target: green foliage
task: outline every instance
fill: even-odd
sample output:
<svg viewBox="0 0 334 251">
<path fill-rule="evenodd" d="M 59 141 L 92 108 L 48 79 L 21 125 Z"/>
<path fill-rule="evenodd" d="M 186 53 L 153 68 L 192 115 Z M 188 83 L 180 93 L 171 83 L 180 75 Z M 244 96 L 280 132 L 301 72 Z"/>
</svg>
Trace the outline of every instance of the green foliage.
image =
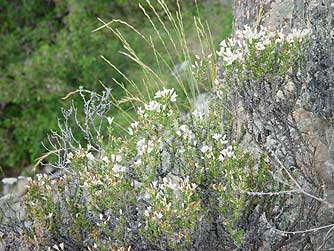
<svg viewBox="0 0 334 251">
<path fill-rule="evenodd" d="M 98 56 L 103 55 L 127 75 L 131 75 L 141 89 L 143 75 L 136 64 L 116 53 L 123 50 L 122 43 L 108 30 L 92 33 L 93 30 L 101 25 L 97 18 L 107 21 L 120 18 L 125 19 L 131 24 L 150 35 L 153 41 L 159 41 L 158 36 L 138 5 L 139 3 L 146 9 L 148 14 L 154 16 L 154 12 L 146 1 L 97 1 L 85 0 L 47 1 L 36 0 L 32 1 L 1 1 L 0 6 L 0 41 L 3 46 L 0 55 L 0 164 L 7 174 L 19 173 L 21 169 L 34 161 L 43 151 L 40 142 L 45 141 L 45 137 L 48 131 L 57 127 L 57 119 L 60 115 L 60 107 L 70 105 L 59 98 L 80 87 L 97 91 L 102 90 L 102 86 L 99 81 L 113 88 L 113 95 L 119 100 L 125 93 L 113 80 L 123 82 L 125 79 Z M 182 3 L 186 28 L 193 24 L 192 16 L 199 11 L 200 15 L 209 17 L 209 23 L 221 22 L 227 35 L 230 31 L 231 25 L 231 15 L 222 15 L 228 7 L 222 7 L 213 2 L 209 8 L 199 3 L 198 10 L 191 2 Z M 123 26 L 116 26 L 128 40 L 133 42 L 135 50 L 140 51 L 139 55 L 146 62 L 154 62 L 155 56 L 148 48 L 144 47 L 134 32 Z M 163 20 L 168 19 L 157 2 L 152 2 L 154 7 Z M 166 1 L 173 14 L 178 8 L 176 1 Z M 216 41 L 221 39 L 218 33 L 214 33 Z M 190 31 L 187 36 L 194 36 Z M 114 116 L 121 117 L 118 113 Z M 121 119 L 120 124 L 125 124 Z M 174 59 L 177 55 L 171 55 Z M 167 37 L 165 33 L 163 39 Z"/>
<path fill-rule="evenodd" d="M 284 77 L 296 69 L 296 63 L 303 60 L 305 48 L 305 43 L 307 43 L 307 35 L 309 34 L 309 30 L 293 30 L 293 33 L 287 35 L 279 31 L 272 32 L 263 27 L 262 26 L 259 32 L 246 26 L 245 30 L 236 32 L 239 40 L 233 39 L 224 40 L 221 44 L 221 49 L 219 54 L 222 58 L 222 67 L 226 76 L 225 80 L 230 82 L 237 81 L 241 84 L 252 81 L 255 82 L 259 82 L 265 78 L 266 80 L 271 81 L 278 77 Z"/>
<path fill-rule="evenodd" d="M 206 242 L 206 233 L 200 229 L 211 228 L 212 223 L 220 219 L 237 245 L 242 244 L 245 229 L 238 227 L 239 221 L 244 216 L 243 211 L 245 207 L 255 207 L 258 203 L 257 197 L 247 198 L 246 193 L 254 191 L 263 191 L 271 180 L 268 165 L 263 158 L 254 158 L 243 149 L 230 144 L 230 140 L 224 134 L 228 128 L 222 127 L 221 121 L 216 117 L 224 111 L 224 106 L 218 96 L 211 99 L 207 113 L 203 113 L 199 110 L 193 110 L 189 116 L 183 118 L 177 108 L 176 94 L 174 89 L 164 89 L 154 94 L 154 100 L 138 108 L 137 121 L 133 122 L 122 137 L 115 136 L 112 131 L 100 150 L 91 145 L 76 149 L 67 149 L 67 174 L 52 178 L 45 175 L 39 175 L 37 180 L 31 181 L 29 191 L 25 199 L 27 216 L 32 228 L 32 238 L 25 234 L 26 242 L 33 243 L 36 239 L 43 248 L 60 244 L 64 237 L 78 249 L 95 247 L 100 250 L 111 250 L 111 244 L 118 248 L 124 247 L 145 251 L 145 247 L 151 250 L 191 250 L 196 243 Z M 115 125 L 110 121 L 110 129 Z"/>
<path fill-rule="evenodd" d="M 163 43 L 170 38 L 169 27 L 158 32 L 154 22 L 150 23 L 157 37 L 145 36 L 127 23 L 116 21 L 104 25 L 118 38 L 128 60 L 138 64 L 135 72 L 142 77 L 139 82 L 136 73 L 133 79 L 129 77 L 130 73 L 103 57 L 104 61 L 119 74 L 120 80 L 113 78 L 120 91 L 127 95 L 119 101 L 117 94 L 102 83 L 104 91 L 100 94 L 81 88 L 69 94 L 81 96 L 84 115 L 80 117 L 74 101 L 69 110 L 63 110 L 64 121 L 60 122 L 58 131 L 52 133 L 50 142 L 53 147 L 46 156 L 53 154 L 57 157 L 51 164 L 55 167 L 53 175 L 39 174 L 34 180 L 30 179 L 28 191 L 24 199 L 25 221 L 16 224 L 22 249 L 106 250 L 256 250 L 264 244 L 277 247 L 276 243 L 292 242 L 294 233 L 304 234 L 313 230 L 292 232 L 303 218 L 301 211 L 292 223 L 292 230 L 284 231 L 285 220 L 289 225 L 294 209 L 294 199 L 288 195 L 295 193 L 302 201 L 302 209 L 305 204 L 305 193 L 296 181 L 299 190 L 292 190 L 284 176 L 292 177 L 287 169 L 275 170 L 264 154 L 251 154 L 244 148 L 236 144 L 231 132 L 234 128 L 233 112 L 226 106 L 232 103 L 226 94 L 233 85 L 248 90 L 252 88 L 264 89 L 258 86 L 264 78 L 273 79 L 289 73 L 291 67 L 286 63 L 294 63 L 301 55 L 301 42 L 308 31 L 285 35 L 260 29 L 259 33 L 246 28 L 241 35 L 243 39 L 222 42 L 220 53 L 225 80 L 232 85 L 217 86 L 214 92 L 210 87 L 220 83 L 216 79 L 217 56 L 209 38 L 199 35 L 199 56 L 189 50 L 190 45 L 186 39 L 182 21 L 165 12 L 168 19 L 179 22 L 175 27 L 176 44 L 171 38 L 171 44 L 182 52 L 170 53 L 171 47 Z M 291 91 L 289 86 L 281 86 L 270 94 L 277 104 Z M 174 73 L 174 78 L 168 78 L 165 72 L 179 61 L 188 62 L 184 72 Z M 201 92 L 202 85 L 207 85 L 210 91 L 204 104 L 195 105 L 192 99 Z M 118 131 L 119 124 L 109 111 L 111 102 L 125 121 L 122 133 Z M 153 56 L 146 64 L 145 50 L 141 40 L 147 42 Z M 129 28 L 141 38 L 133 37 L 120 30 L 119 23 Z M 205 31 L 199 21 L 195 19 L 196 30 L 198 34 Z M 81 133 L 81 141 L 71 133 L 77 131 Z M 271 243 L 267 237 L 270 233 L 275 235 Z M 152 8 L 152 15 L 156 15 L 156 9 Z M 4 238 L 10 239 L 5 231 Z M 155 21 L 160 21 L 158 13 Z M 156 69 L 151 67 L 151 59 Z M 150 22 L 152 16 L 146 15 Z M 75 124 L 69 123 L 74 118 Z"/>
</svg>

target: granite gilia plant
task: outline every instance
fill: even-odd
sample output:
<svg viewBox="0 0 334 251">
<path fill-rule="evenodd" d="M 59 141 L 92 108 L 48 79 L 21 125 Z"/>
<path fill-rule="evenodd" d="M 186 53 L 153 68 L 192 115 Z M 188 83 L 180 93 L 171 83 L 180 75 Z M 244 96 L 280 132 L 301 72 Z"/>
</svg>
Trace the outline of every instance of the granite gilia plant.
<svg viewBox="0 0 334 251">
<path fill-rule="evenodd" d="M 219 118 L 224 106 L 217 101 L 217 97 L 213 96 L 207 113 L 195 110 L 185 117 L 181 115 L 176 107 L 177 95 L 174 89 L 164 89 L 155 93 L 154 99 L 137 107 L 138 119 L 129 126 L 127 134 L 120 137 L 114 136 L 111 130 L 108 140 L 100 141 L 101 148 L 97 148 L 89 144 L 78 149 L 68 148 L 66 173 L 58 176 L 39 175 L 37 180 L 31 181 L 25 204 L 29 229 L 24 236 L 25 244 L 30 247 L 51 248 L 55 245 L 66 250 L 171 250 L 188 250 L 205 248 L 216 250 L 241 247 L 245 242 L 244 238 L 250 229 L 265 209 L 269 210 L 271 198 L 264 202 L 261 198 L 246 195 L 251 191 L 264 190 L 270 179 L 268 165 L 263 158 L 256 159 L 233 143 L 227 136 Z M 114 122 L 106 117 L 111 129 Z"/>
<path fill-rule="evenodd" d="M 57 160 L 52 163 L 59 173 L 51 176 L 39 175 L 36 180 L 32 180 L 25 201 L 26 218 L 19 235 L 21 249 L 111 250 L 257 250 L 265 245 L 270 246 L 269 250 L 277 250 L 288 245 L 292 240 L 299 245 L 312 238 L 311 231 L 294 231 L 298 229 L 316 229 L 317 223 L 312 217 L 320 207 L 320 193 L 310 197 L 305 189 L 317 187 L 318 181 L 300 166 L 300 154 L 304 151 L 311 151 L 303 141 L 291 114 L 303 87 L 303 74 L 299 70 L 303 62 L 303 47 L 309 31 L 296 31 L 286 35 L 281 32 L 271 32 L 261 28 L 259 32 L 248 27 L 243 31 L 237 32 L 238 39 L 230 39 L 222 43 L 218 53 L 222 58 L 224 85 L 216 82 L 218 91 L 211 94 L 207 109 L 192 109 L 183 115 L 178 107 L 179 98 L 174 88 L 162 88 L 153 95 L 151 100 L 144 101 L 128 93 L 136 111 L 135 116 L 128 116 L 132 121 L 121 136 L 112 132 L 118 121 L 107 116 L 115 101 L 109 89 L 101 95 L 84 90 L 77 90 L 84 102 L 85 122 L 78 121 L 78 109 L 73 105 L 70 110 L 64 112 L 64 124 L 60 123 L 60 132 L 51 133 L 50 142 Z M 256 142 L 267 154 L 252 155 L 244 148 L 237 145 L 231 130 L 233 109 L 249 122 L 245 126 Z M 192 81 L 214 81 L 215 55 L 197 57 L 192 70 Z M 107 27 L 121 39 L 129 56 L 136 59 L 135 54 L 127 42 L 110 24 L 104 23 L 103 27 Z M 222 101 L 234 98 L 230 93 L 235 93 L 243 111 L 234 106 L 231 112 Z M 68 125 L 72 117 L 85 139 L 80 141 L 72 136 L 73 127 Z M 311 200 L 314 206 L 309 209 L 303 207 L 306 200 Z M 152 71 L 138 59 L 147 74 Z M 305 178 L 307 186 L 302 188 L 298 183 Z M 105 136 L 100 132 L 105 126 L 109 129 Z M 187 59 L 192 59 L 186 50 Z M 208 67 L 211 75 L 206 75 Z"/>
</svg>

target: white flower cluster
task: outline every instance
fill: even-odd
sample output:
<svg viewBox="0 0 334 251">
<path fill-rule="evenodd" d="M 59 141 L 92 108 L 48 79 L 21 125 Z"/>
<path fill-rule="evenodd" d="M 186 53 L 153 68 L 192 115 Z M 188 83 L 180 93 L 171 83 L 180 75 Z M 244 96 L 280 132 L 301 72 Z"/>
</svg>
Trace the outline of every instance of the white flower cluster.
<svg viewBox="0 0 334 251">
<path fill-rule="evenodd" d="M 296 41 L 301 42 L 304 38 L 310 34 L 310 30 L 308 29 L 301 30 L 293 29 L 291 33 L 287 34 L 284 34 L 283 31 L 269 31 L 266 27 L 261 26 L 258 32 L 256 28 L 252 28 L 248 26 L 245 26 L 244 30 L 240 30 L 235 32 L 235 38 L 230 38 L 221 42 L 220 44 L 221 48 L 217 53 L 222 59 L 226 65 L 230 65 L 237 61 L 242 62 L 244 57 L 249 54 L 251 44 L 257 51 L 261 51 L 265 50 L 269 46 L 276 44 L 281 44 L 285 42 L 290 44 Z"/>
<path fill-rule="evenodd" d="M 121 166 L 122 156 L 119 154 L 112 154 L 111 156 L 111 160 L 113 163 L 113 169 L 112 167 L 113 172 L 118 173 L 122 173 L 126 172 L 126 167 L 122 165 Z"/>
<path fill-rule="evenodd" d="M 215 141 L 219 142 L 224 145 L 228 143 L 227 138 L 226 140 L 227 136 L 225 135 L 223 135 L 219 133 L 214 133 L 212 136 L 212 137 Z"/>
<path fill-rule="evenodd" d="M 181 178 L 177 176 L 171 175 L 171 176 L 163 178 L 163 182 L 160 186 L 161 189 L 165 189 L 166 187 L 170 188 L 175 191 L 175 190 L 179 190 L 185 192 L 190 191 L 194 192 L 197 186 L 196 184 L 192 183 L 189 182 L 189 177 Z"/>
<path fill-rule="evenodd" d="M 139 122 L 137 121 L 135 121 L 131 123 L 129 128 L 128 129 L 129 136 L 130 134 L 131 136 L 134 135 L 134 130 L 137 130 L 138 128 Z"/>
<path fill-rule="evenodd" d="M 150 101 L 149 103 L 145 104 L 144 105 L 145 110 L 142 109 L 142 107 L 139 107 L 137 111 L 138 115 L 142 116 L 147 117 L 147 114 L 145 114 L 145 111 L 154 111 L 158 113 L 160 113 L 166 111 L 167 106 L 166 102 L 175 102 L 176 100 L 177 95 L 174 89 L 175 88 L 169 89 L 162 88 L 164 89 L 156 92 L 154 98 L 157 99 L 163 99 L 163 100 L 159 102 L 155 100 Z M 133 131 L 134 127 L 132 123 L 131 127 L 132 126 L 129 130 L 130 135 L 133 135 Z M 169 115 L 171 115 L 172 111 L 170 110 L 168 114 Z"/>
<path fill-rule="evenodd" d="M 151 101 L 147 104 L 145 104 L 145 109 L 148 111 L 155 111 L 159 113 L 161 112 L 162 105 L 158 102 L 153 100 L 154 101 Z"/>
<path fill-rule="evenodd" d="M 154 212 L 153 213 L 152 208 L 153 207 L 149 206 L 145 209 L 144 214 L 147 217 L 152 217 L 154 219 L 159 219 L 159 220 L 163 218 L 163 217 L 162 213 L 156 211 Z"/>
<path fill-rule="evenodd" d="M 226 146 L 228 147 L 222 150 L 221 151 L 219 156 L 219 160 L 222 162 L 227 158 L 235 157 L 235 155 L 233 151 L 233 147 L 231 146 Z"/>
<path fill-rule="evenodd" d="M 137 142 L 137 152 L 139 156 L 143 155 L 147 153 L 151 153 L 153 149 L 153 141 L 151 140 L 149 140 L 146 142 L 145 138 L 142 139 Z"/>
<path fill-rule="evenodd" d="M 219 156 L 218 159 L 222 162 L 227 158 L 234 158 L 235 156 L 233 149 L 234 148 L 230 145 L 226 145 L 229 143 L 228 142 L 226 139 L 226 135 L 223 135 L 218 133 L 214 133 L 212 136 L 212 138 L 217 142 L 221 142 L 219 143 L 226 146 L 219 152 Z M 210 159 L 211 158 L 215 155 L 214 154 L 212 147 L 207 145 L 203 145 L 200 150 L 204 155 L 206 157 Z"/>
<path fill-rule="evenodd" d="M 293 29 L 291 33 L 286 36 L 286 40 L 290 43 L 291 43 L 295 40 L 298 40 L 300 42 L 311 33 L 311 30 L 309 29 L 300 30 L 296 29 Z"/>
<path fill-rule="evenodd" d="M 191 140 L 195 138 L 195 136 L 193 132 L 189 129 L 188 125 L 181 125 L 177 131 L 176 130 L 176 134 L 186 140 Z"/>
<path fill-rule="evenodd" d="M 226 65 L 230 65 L 234 63 L 236 61 L 242 61 L 243 57 L 243 54 L 241 49 L 235 49 L 237 42 L 235 39 L 231 38 L 227 39 L 229 40 L 223 40 L 220 44 L 220 51 L 217 52 L 218 56 L 219 56 L 222 58 Z"/>
<path fill-rule="evenodd" d="M 181 208 L 185 208 L 187 201 L 195 191 L 198 185 L 190 182 L 188 177 L 182 178 L 178 176 L 172 175 L 163 178 L 162 182 L 154 181 L 150 183 L 150 188 L 146 197 L 156 200 L 152 205 L 147 207 L 144 211 L 144 215 L 151 218 L 155 220 L 159 220 L 163 218 L 162 210 L 157 210 L 156 206 L 160 207 L 161 205 L 166 210 L 171 210 L 175 206 L 174 203 L 177 203 Z M 172 190 L 172 193 L 167 192 L 168 188 Z M 184 197 L 186 195 L 187 199 Z M 151 208 L 154 207 L 155 209 Z"/>
<path fill-rule="evenodd" d="M 158 91 L 156 92 L 154 97 L 155 99 L 164 98 L 169 98 L 171 102 L 175 102 L 176 100 L 177 95 L 174 89 L 175 88 L 169 89 L 162 88 L 164 89 L 160 91 Z"/>
<path fill-rule="evenodd" d="M 213 156 L 212 151 L 212 147 L 207 145 L 203 145 L 200 150 L 207 158 L 211 158 Z"/>
</svg>

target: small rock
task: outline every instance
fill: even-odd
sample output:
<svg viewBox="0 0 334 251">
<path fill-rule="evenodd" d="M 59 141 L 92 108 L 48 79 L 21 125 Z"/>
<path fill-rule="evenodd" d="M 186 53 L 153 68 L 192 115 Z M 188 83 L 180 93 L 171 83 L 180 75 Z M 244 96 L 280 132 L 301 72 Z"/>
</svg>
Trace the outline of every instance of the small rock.
<svg viewBox="0 0 334 251">
<path fill-rule="evenodd" d="M 17 178 L 13 177 L 9 178 L 6 178 L 2 179 L 2 183 L 6 185 L 6 184 L 11 185 L 15 184 L 17 182 Z"/>
<path fill-rule="evenodd" d="M 13 178 L 6 178 L 2 179 L 3 187 L 3 194 L 5 195 L 9 193 L 13 192 L 14 188 L 15 190 L 15 185 L 17 182 L 17 178 L 11 177 Z"/>
</svg>

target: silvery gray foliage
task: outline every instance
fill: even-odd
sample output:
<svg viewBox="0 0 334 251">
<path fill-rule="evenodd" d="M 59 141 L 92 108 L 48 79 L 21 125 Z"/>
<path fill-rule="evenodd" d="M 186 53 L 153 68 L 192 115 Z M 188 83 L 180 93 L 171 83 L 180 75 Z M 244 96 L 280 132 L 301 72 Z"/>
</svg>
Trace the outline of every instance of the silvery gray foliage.
<svg viewBox="0 0 334 251">
<path fill-rule="evenodd" d="M 107 122 L 107 116 L 112 106 L 110 95 L 111 89 L 106 89 L 100 95 L 94 92 L 86 91 L 81 88 L 78 91 L 82 103 L 82 107 L 78 108 L 73 99 L 69 109 L 62 108 L 63 118 L 58 118 L 58 131 L 52 131 L 48 136 L 48 145 L 44 145 L 48 153 L 56 155 L 56 161 L 51 162 L 44 164 L 48 173 L 51 174 L 50 178 L 56 178 L 66 173 L 72 174 L 69 160 L 71 154 L 81 152 L 86 145 L 99 156 L 102 153 L 101 138 Z M 0 206 L 0 239 L 3 239 L 6 250 L 29 250 L 34 248 L 25 242 L 23 235 L 32 235 L 33 231 L 31 227 L 31 223 L 25 219 L 25 213 L 22 204 L 22 199 L 12 195 L 12 198 L 1 198 L 3 205 Z M 58 216 L 69 214 L 67 206 L 65 202 L 70 199 L 77 201 L 77 203 L 87 203 L 84 192 L 80 187 L 76 176 L 74 175 L 72 180 L 68 185 L 68 193 L 60 195 L 62 192 L 58 191 L 58 195 L 63 196 L 63 201 L 60 200 L 59 207 Z M 66 243 L 67 250 L 71 250 L 75 251 L 80 250 L 80 246 L 68 238 L 66 234 L 69 228 L 64 222 L 55 221 L 57 225 L 58 241 Z M 93 215 L 86 215 L 87 218 L 98 217 Z M 85 237 L 83 234 L 81 242 L 85 242 Z M 54 238 L 54 236 L 46 236 L 46 238 Z M 79 140 L 78 135 L 81 137 Z"/>
<path fill-rule="evenodd" d="M 77 108 L 73 99 L 69 109 L 62 109 L 63 118 L 58 119 L 58 131 L 52 131 L 48 136 L 48 145 L 44 145 L 45 149 L 50 153 L 55 154 L 57 158 L 56 162 L 46 164 L 53 172 L 60 171 L 71 172 L 68 168 L 69 164 L 70 155 L 79 151 L 80 151 L 87 146 L 99 156 L 102 152 L 102 148 L 101 143 L 103 131 L 108 120 L 108 113 L 112 106 L 110 95 L 111 89 L 108 88 L 100 94 L 84 90 L 80 86 L 79 93 L 80 97 L 83 104 L 81 108 Z"/>
</svg>

